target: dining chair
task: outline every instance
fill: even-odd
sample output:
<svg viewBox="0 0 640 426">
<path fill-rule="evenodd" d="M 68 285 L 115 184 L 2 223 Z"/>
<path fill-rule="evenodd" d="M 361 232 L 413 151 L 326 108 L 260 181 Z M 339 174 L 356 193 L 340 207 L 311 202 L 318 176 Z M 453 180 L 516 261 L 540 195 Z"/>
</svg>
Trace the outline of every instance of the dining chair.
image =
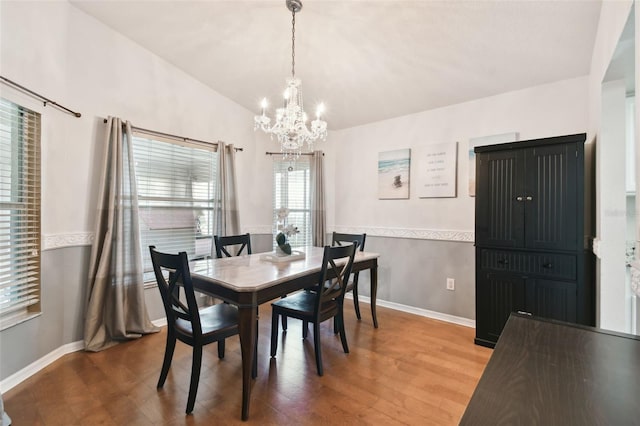
<svg viewBox="0 0 640 426">
<path fill-rule="evenodd" d="M 239 246 L 235 252 L 235 256 L 238 256 L 242 255 L 246 246 L 246 254 L 252 254 L 250 234 L 246 232 L 246 234 L 227 236 L 214 236 L 214 240 L 216 251 L 216 258 L 230 257 L 234 256 L 227 248 L 231 246 Z"/>
<path fill-rule="evenodd" d="M 177 339 L 193 348 L 191 377 L 186 410 L 187 415 L 193 411 L 200 376 L 203 346 L 218 341 L 218 357 L 223 360 L 225 351 L 225 339 L 239 333 L 238 326 L 238 312 L 235 306 L 228 304 L 218 304 L 199 310 L 196 300 L 186 253 L 172 254 L 161 253 L 155 250 L 155 246 L 149 246 L 151 258 L 155 275 L 162 299 L 167 319 L 167 338 L 164 359 L 159 380 L 157 384 L 158 389 L 163 387 L 170 368 Z M 186 304 L 180 299 L 181 293 Z"/>
<path fill-rule="evenodd" d="M 347 244 L 351 244 L 356 241 L 361 252 L 364 251 L 364 247 L 366 239 L 366 233 L 360 234 L 350 234 L 333 232 L 332 237 L 332 246 L 341 246 Z M 353 291 L 353 300 L 355 312 L 358 320 L 361 320 L 361 316 L 358 297 L 358 284 L 359 272 L 353 272 L 353 279 L 347 284 L 346 293 Z"/>
<path fill-rule="evenodd" d="M 278 316 L 290 317 L 302 320 L 305 324 L 310 322 L 314 324 L 314 348 L 318 376 L 323 376 L 323 370 L 320 339 L 320 323 L 335 317 L 337 331 L 339 332 L 344 352 L 349 353 L 344 325 L 343 310 L 343 301 L 355 254 L 357 243 L 351 245 L 333 247 L 325 246 L 317 288 L 316 292 L 304 291 L 283 298 L 272 304 L 271 357 L 275 357 L 277 351 L 278 337 Z M 306 326 L 303 330 L 303 338 L 307 338 Z"/>
</svg>

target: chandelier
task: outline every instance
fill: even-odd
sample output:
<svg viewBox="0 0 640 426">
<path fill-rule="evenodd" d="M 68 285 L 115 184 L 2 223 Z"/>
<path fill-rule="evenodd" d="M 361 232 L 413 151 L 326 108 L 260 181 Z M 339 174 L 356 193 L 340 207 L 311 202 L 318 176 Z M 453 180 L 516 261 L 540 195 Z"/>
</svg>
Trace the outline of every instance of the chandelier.
<svg viewBox="0 0 640 426">
<path fill-rule="evenodd" d="M 261 101 L 261 115 L 256 115 L 254 119 L 254 130 L 260 129 L 273 137 L 275 135 L 280 143 L 284 159 L 293 160 L 298 158 L 305 143 L 311 148 L 314 141 L 318 139 L 325 140 L 327 135 L 327 123 L 320 119 L 325 107 L 322 103 L 318 105 L 316 112 L 316 119 L 311 122 L 311 127 L 306 126 L 308 118 L 303 108 L 303 101 L 301 89 L 301 81 L 295 77 L 295 14 L 301 10 L 302 6 L 301 0 L 286 0 L 286 6 L 292 13 L 292 57 L 291 78 L 286 79 L 287 85 L 284 95 L 284 107 L 276 109 L 275 122 L 271 126 L 271 118 L 266 115 L 266 109 L 268 105 L 266 98 Z"/>
</svg>

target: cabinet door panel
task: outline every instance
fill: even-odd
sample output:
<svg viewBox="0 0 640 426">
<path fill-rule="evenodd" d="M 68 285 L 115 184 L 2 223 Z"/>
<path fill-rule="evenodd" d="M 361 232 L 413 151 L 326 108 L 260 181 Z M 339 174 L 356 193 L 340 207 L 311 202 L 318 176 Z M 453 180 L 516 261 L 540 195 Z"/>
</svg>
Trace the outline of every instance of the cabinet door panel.
<svg viewBox="0 0 640 426">
<path fill-rule="evenodd" d="M 525 282 L 523 278 L 509 274 L 486 272 L 481 272 L 478 281 L 476 291 L 477 304 L 476 323 L 477 337 L 489 341 L 496 342 L 511 312 L 526 311 L 526 301 Z"/>
<path fill-rule="evenodd" d="M 510 151 L 483 153 L 477 155 L 476 198 L 476 244 L 503 247 L 522 247 L 524 243 L 524 203 L 522 199 L 523 194 L 524 172 L 523 161 L 524 157 L 523 150 L 508 150 Z"/>
<path fill-rule="evenodd" d="M 577 295 L 575 282 L 569 282 L 538 279 L 532 279 L 527 281 L 527 292 L 529 293 L 527 299 L 527 310 L 537 316 L 569 322 L 575 323 L 577 321 L 576 308 L 576 303 Z"/>
<path fill-rule="evenodd" d="M 526 150 L 525 219 L 526 247 L 533 249 L 578 250 L 577 225 L 577 186 L 576 182 L 577 150 L 575 144 L 564 144 L 539 147 Z"/>
</svg>

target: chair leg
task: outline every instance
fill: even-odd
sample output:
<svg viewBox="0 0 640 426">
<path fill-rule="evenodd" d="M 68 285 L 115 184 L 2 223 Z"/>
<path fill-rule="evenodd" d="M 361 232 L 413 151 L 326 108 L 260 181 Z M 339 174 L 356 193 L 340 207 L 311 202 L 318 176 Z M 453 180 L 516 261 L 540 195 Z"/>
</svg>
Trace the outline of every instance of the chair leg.
<svg viewBox="0 0 640 426">
<path fill-rule="evenodd" d="M 278 318 L 279 314 L 273 309 L 272 316 L 271 338 L 271 342 L 270 353 L 271 357 L 275 357 L 277 349 L 278 328 L 279 324 L 278 323 Z"/>
<path fill-rule="evenodd" d="M 168 332 L 167 337 L 164 359 L 159 380 L 157 384 L 157 388 L 162 388 L 164 384 L 168 374 L 171 364 L 174 351 L 176 344 L 176 339 L 173 333 Z"/>
<path fill-rule="evenodd" d="M 308 335 L 308 321 L 303 321 L 303 325 L 302 334 L 303 339 L 306 339 Z"/>
<path fill-rule="evenodd" d="M 224 359 L 225 353 L 225 339 L 223 339 L 218 341 L 218 355 L 219 359 Z"/>
<path fill-rule="evenodd" d="M 314 344 L 315 356 L 316 360 L 317 372 L 319 376 L 323 376 L 323 372 L 322 357 L 320 339 L 320 323 L 315 321 L 314 326 Z"/>
<path fill-rule="evenodd" d="M 361 316 L 359 304 L 358 293 L 358 283 L 357 278 L 358 277 L 354 278 L 354 284 L 352 292 L 353 298 L 354 307 L 356 314 L 358 320 L 361 320 Z"/>
<path fill-rule="evenodd" d="M 334 317 L 334 321 L 338 322 L 339 327 L 339 331 L 342 345 L 345 353 L 349 353 L 348 343 L 347 342 L 345 329 L 344 324 L 344 318 L 343 313 L 336 315 L 336 317 Z"/>
<path fill-rule="evenodd" d="M 190 414 L 193 410 L 198 387 L 201 367 L 202 357 L 202 345 L 196 345 L 193 347 L 192 368 L 191 379 L 188 398 L 186 412 L 186 414 Z"/>
</svg>

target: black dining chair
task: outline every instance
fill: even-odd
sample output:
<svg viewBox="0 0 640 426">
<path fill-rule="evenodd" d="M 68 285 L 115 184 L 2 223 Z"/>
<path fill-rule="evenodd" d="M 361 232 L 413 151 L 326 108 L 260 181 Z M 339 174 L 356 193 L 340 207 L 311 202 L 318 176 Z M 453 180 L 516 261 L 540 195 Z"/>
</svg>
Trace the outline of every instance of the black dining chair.
<svg viewBox="0 0 640 426">
<path fill-rule="evenodd" d="M 250 233 L 227 236 L 214 236 L 214 241 L 216 252 L 216 257 L 218 258 L 238 256 L 245 254 L 252 254 Z M 235 247 L 235 254 L 233 254 L 227 249 L 232 246 Z M 246 247 L 246 253 L 243 252 Z"/>
<path fill-rule="evenodd" d="M 348 354 L 349 350 L 344 326 L 343 309 L 343 301 L 355 254 L 357 243 L 347 246 L 330 247 L 325 246 L 318 283 L 315 291 L 303 291 L 283 298 L 272 304 L 271 356 L 275 357 L 277 351 L 278 337 L 278 316 L 297 318 L 305 323 L 314 323 L 314 348 L 318 376 L 323 376 L 323 370 L 320 339 L 320 323 L 335 317 L 337 332 L 339 332 L 344 352 Z M 303 330 L 303 338 L 307 338 L 306 326 Z M 338 262 L 341 258 L 344 262 Z"/>
<path fill-rule="evenodd" d="M 203 347 L 208 344 L 218 342 L 218 357 L 223 360 L 225 351 L 225 339 L 239 333 L 238 326 L 238 312 L 235 306 L 227 304 L 218 304 L 199 310 L 197 305 L 186 253 L 172 254 L 161 253 L 155 250 L 155 246 L 149 246 L 151 258 L 156 279 L 163 303 L 167 319 L 167 338 L 164 359 L 159 380 L 157 384 L 158 389 L 162 388 L 169 372 L 177 339 L 193 348 L 191 378 L 186 410 L 187 415 L 193 411 L 199 380 L 201 368 Z M 180 298 L 181 292 L 186 304 Z"/>
<path fill-rule="evenodd" d="M 362 253 L 364 249 L 366 238 L 366 233 L 360 234 L 350 234 L 333 232 L 332 237 L 332 246 L 341 246 L 347 244 L 352 244 L 355 240 L 358 244 L 359 249 Z M 361 320 L 361 316 L 358 297 L 358 284 L 359 272 L 353 272 L 353 278 L 347 285 L 346 293 L 353 291 L 353 300 L 355 312 L 358 320 Z"/>
</svg>

